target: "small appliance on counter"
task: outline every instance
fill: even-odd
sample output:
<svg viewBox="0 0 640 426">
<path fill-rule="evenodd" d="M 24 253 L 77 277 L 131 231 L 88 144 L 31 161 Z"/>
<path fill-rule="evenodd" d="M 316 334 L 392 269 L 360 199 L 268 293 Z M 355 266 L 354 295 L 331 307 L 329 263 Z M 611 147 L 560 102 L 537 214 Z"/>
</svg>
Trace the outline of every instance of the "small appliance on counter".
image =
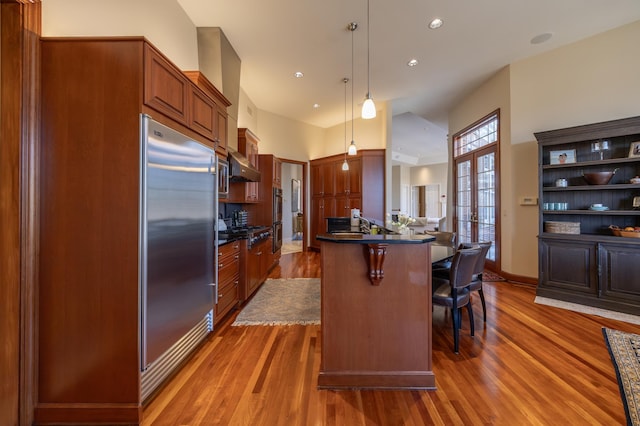
<svg viewBox="0 0 640 426">
<path fill-rule="evenodd" d="M 238 210 L 233 212 L 232 221 L 232 226 L 235 227 L 247 227 L 248 212 L 244 210 Z"/>
</svg>

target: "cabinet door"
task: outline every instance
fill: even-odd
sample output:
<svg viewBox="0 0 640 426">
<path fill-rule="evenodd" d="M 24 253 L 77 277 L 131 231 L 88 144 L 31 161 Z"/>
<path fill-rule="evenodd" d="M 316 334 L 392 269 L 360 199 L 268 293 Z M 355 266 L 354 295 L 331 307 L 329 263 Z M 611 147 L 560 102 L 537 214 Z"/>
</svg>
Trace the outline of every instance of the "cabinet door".
<svg viewBox="0 0 640 426">
<path fill-rule="evenodd" d="M 550 287 L 593 295 L 597 294 L 596 253 L 596 245 L 591 242 L 583 242 L 572 240 L 540 239 L 540 287 Z"/>
<path fill-rule="evenodd" d="M 326 196 L 335 194 L 335 163 L 331 162 L 326 162 L 328 163 L 321 164 L 320 169 L 322 183 L 322 187 L 323 195 Z"/>
<path fill-rule="evenodd" d="M 215 140 L 217 133 L 217 108 L 215 103 L 209 98 L 201 92 L 198 88 L 191 86 L 190 89 L 191 93 L 190 97 L 191 111 L 189 122 L 190 127 L 202 135 L 210 139 Z"/>
<path fill-rule="evenodd" d="M 640 301 L 640 253 L 637 246 L 617 244 L 604 243 L 599 245 L 600 285 L 600 296 L 604 298 L 615 299 L 628 303 L 637 305 Z"/>
<path fill-rule="evenodd" d="M 334 193 L 337 197 L 348 196 L 349 192 L 349 181 L 351 170 L 346 171 L 342 170 L 343 160 L 342 161 L 333 162 L 333 171 L 335 184 L 334 187 Z"/>
<path fill-rule="evenodd" d="M 260 283 L 259 282 L 261 273 L 260 269 L 262 253 L 259 246 L 254 246 L 248 251 L 247 262 L 247 276 L 246 285 L 247 287 L 245 292 L 247 300 L 253 293 Z"/>
<path fill-rule="evenodd" d="M 277 188 L 282 188 L 282 164 L 281 160 L 275 157 L 273 157 L 273 186 Z"/>
<path fill-rule="evenodd" d="M 349 168 L 347 175 L 348 182 L 347 183 L 348 192 L 351 196 L 356 195 L 360 196 L 362 192 L 362 158 L 355 158 L 354 159 L 348 160 Z"/>
<path fill-rule="evenodd" d="M 324 192 L 323 188 L 322 173 L 322 169 L 319 164 L 311 165 L 311 196 L 322 196 Z"/>
<path fill-rule="evenodd" d="M 190 82 L 184 74 L 183 74 L 150 46 L 145 45 L 145 64 L 144 101 L 146 105 L 175 120 L 185 125 L 188 125 L 188 102 Z"/>
<path fill-rule="evenodd" d="M 227 115 L 226 110 L 222 110 L 218 105 L 217 112 L 217 134 L 215 138 L 217 142 L 217 151 L 221 153 L 226 155 L 227 151 Z"/>
</svg>

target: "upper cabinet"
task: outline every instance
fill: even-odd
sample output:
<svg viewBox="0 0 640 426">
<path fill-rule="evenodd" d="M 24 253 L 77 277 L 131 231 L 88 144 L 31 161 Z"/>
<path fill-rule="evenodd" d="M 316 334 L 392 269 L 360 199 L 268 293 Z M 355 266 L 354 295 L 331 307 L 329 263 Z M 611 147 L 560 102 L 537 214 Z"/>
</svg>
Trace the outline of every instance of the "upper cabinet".
<svg viewBox="0 0 640 426">
<path fill-rule="evenodd" d="M 216 89 L 206 77 L 200 71 L 185 71 L 186 76 L 201 90 L 200 94 L 194 94 L 192 98 L 192 111 L 190 123 L 192 127 L 211 139 L 216 143 L 216 151 L 224 155 L 227 153 L 227 109 L 231 104 L 226 97 Z"/>
<path fill-rule="evenodd" d="M 144 103 L 148 106 L 205 137 L 215 145 L 216 151 L 222 155 L 227 155 L 227 107 L 232 104 L 216 89 L 204 75 L 198 71 L 190 71 L 182 72 L 159 52 L 149 44 L 144 45 Z"/>
<path fill-rule="evenodd" d="M 145 44 L 144 51 L 145 63 L 144 72 L 145 76 L 144 85 L 144 103 L 149 106 L 180 123 L 188 126 L 188 121 L 189 99 L 192 95 L 190 83 L 186 76 L 150 45 Z"/>
</svg>

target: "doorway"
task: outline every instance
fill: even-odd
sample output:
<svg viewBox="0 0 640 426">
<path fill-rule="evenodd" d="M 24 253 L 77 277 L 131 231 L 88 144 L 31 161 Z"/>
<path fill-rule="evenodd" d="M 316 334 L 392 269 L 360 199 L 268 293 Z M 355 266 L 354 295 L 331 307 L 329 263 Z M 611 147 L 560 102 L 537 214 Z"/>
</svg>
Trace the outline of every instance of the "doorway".
<svg viewBox="0 0 640 426">
<path fill-rule="evenodd" d="M 282 196 L 283 200 L 282 215 L 282 255 L 306 251 L 305 231 L 306 191 L 305 192 L 306 181 L 304 177 L 306 174 L 306 163 L 285 159 L 281 159 L 282 187 Z"/>
<path fill-rule="evenodd" d="M 498 271 L 499 267 L 500 240 L 499 235 L 499 165 L 498 156 L 499 150 L 498 123 L 499 115 L 496 111 L 465 130 L 454 136 L 454 191 L 455 197 L 454 228 L 457 233 L 457 238 L 459 243 L 479 241 L 491 241 L 492 245 L 486 259 L 486 266 L 490 269 Z"/>
</svg>

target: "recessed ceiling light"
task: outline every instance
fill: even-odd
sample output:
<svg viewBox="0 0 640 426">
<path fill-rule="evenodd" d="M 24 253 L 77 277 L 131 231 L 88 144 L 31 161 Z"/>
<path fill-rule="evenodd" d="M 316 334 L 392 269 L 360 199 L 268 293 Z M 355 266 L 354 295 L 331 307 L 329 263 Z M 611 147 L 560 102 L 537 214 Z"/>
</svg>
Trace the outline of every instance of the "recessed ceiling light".
<svg viewBox="0 0 640 426">
<path fill-rule="evenodd" d="M 539 44 L 543 43 L 547 41 L 552 37 L 552 33 L 543 33 L 538 35 L 537 35 L 530 40 L 531 45 L 532 44 Z"/>
<path fill-rule="evenodd" d="M 316 109 L 320 107 L 320 105 L 316 103 L 314 105 L 313 103 L 313 108 Z"/>
<path fill-rule="evenodd" d="M 305 75 L 302 72 L 298 71 L 294 73 L 294 76 L 297 78 L 301 78 Z"/>
<path fill-rule="evenodd" d="M 429 24 L 429 28 L 432 29 L 436 29 L 440 28 L 443 24 L 443 20 L 439 18 L 434 18 Z"/>
<path fill-rule="evenodd" d="M 415 66 L 419 64 L 417 63 L 419 63 L 417 59 L 410 59 L 412 60 L 408 61 L 407 65 L 410 67 L 414 67 Z"/>
</svg>

